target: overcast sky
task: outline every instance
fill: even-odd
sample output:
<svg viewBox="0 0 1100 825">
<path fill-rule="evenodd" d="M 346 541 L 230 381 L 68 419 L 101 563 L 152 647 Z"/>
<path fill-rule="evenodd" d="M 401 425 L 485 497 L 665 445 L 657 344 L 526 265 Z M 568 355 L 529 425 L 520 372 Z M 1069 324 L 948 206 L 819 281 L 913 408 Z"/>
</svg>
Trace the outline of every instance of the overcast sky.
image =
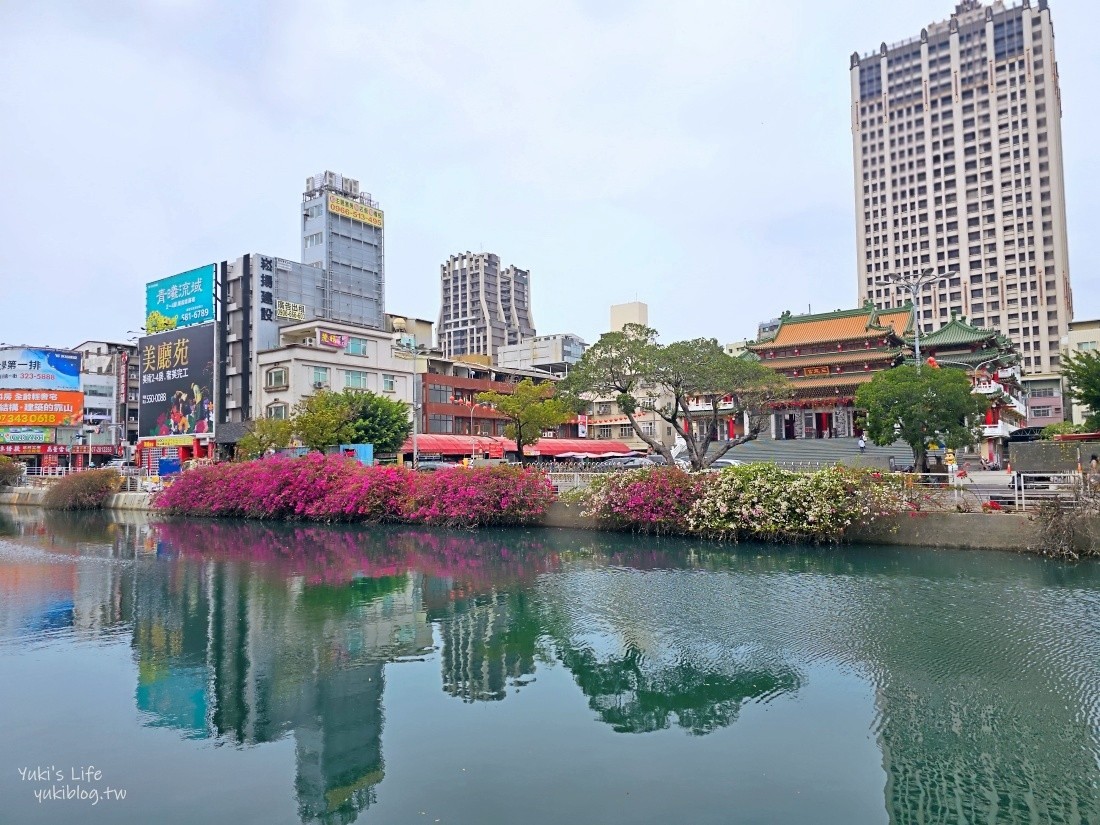
<svg viewBox="0 0 1100 825">
<path fill-rule="evenodd" d="M 175 0 L 91 3 L 0 1 L 0 157 L 7 194 L 0 206 L 0 342 L 62 346 L 93 338 L 123 339 L 143 321 L 144 282 L 251 251 L 300 258 L 300 202 L 306 176 L 327 168 L 358 179 L 386 210 L 386 311 L 435 319 L 439 308 L 439 264 L 452 252 L 485 250 L 532 272 L 534 319 L 539 333 L 574 331 L 593 342 L 607 327 L 609 304 L 642 299 L 664 340 L 705 335 L 728 341 L 755 335 L 756 323 L 785 311 L 832 310 L 857 303 L 848 55 L 913 36 L 953 10 L 953 0 L 781 0 L 777 2 L 565 0 L 329 2 Z M 1051 0 L 1061 81 L 1072 284 L 1077 318 L 1100 316 L 1100 253 L 1093 239 L 1100 209 L 1100 165 L 1097 161 L 1100 5 L 1093 0 Z"/>
</svg>

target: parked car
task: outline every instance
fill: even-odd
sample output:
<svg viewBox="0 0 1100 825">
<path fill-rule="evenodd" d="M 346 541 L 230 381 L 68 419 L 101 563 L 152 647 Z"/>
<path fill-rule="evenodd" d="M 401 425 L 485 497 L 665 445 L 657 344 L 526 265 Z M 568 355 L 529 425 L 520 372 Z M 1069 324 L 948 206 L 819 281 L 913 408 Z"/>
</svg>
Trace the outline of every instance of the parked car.
<svg viewBox="0 0 1100 825">
<path fill-rule="evenodd" d="M 417 468 L 419 471 L 430 472 L 461 466 L 455 463 L 443 461 L 427 460 L 427 461 L 417 461 Z"/>
<path fill-rule="evenodd" d="M 594 466 L 595 471 L 606 471 L 632 469 L 649 468 L 656 466 L 655 462 L 646 457 L 613 457 L 601 461 Z"/>
<path fill-rule="evenodd" d="M 730 458 L 718 458 L 707 468 L 716 471 L 731 467 L 742 466 L 745 462 Z"/>
</svg>

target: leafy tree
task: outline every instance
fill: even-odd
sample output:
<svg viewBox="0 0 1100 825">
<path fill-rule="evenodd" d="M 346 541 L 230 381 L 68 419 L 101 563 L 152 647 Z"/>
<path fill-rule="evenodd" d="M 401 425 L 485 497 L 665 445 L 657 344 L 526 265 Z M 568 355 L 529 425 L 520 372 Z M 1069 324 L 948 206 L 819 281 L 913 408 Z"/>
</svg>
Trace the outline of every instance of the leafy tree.
<svg viewBox="0 0 1100 825">
<path fill-rule="evenodd" d="M 354 411 L 347 393 L 339 393 L 323 390 L 299 400 L 294 410 L 293 423 L 293 431 L 306 447 L 312 450 L 323 451 L 327 447 L 344 443 L 350 443 L 354 435 Z"/>
<path fill-rule="evenodd" d="M 973 393 L 969 376 L 962 370 L 950 368 L 919 368 L 906 365 L 879 372 L 870 382 L 859 387 L 855 398 L 857 406 L 867 411 L 866 431 L 873 443 L 884 446 L 900 439 L 912 448 L 918 469 L 923 467 L 928 443 L 932 441 L 943 442 L 950 448 L 957 448 L 974 443 L 979 437 L 982 418 L 988 406 L 986 397 Z"/>
<path fill-rule="evenodd" d="M 506 428 L 506 435 L 516 441 L 521 461 L 524 461 L 523 447 L 536 443 L 542 430 L 556 428 L 574 413 L 566 399 L 556 395 L 554 386 L 549 383 L 535 384 L 529 377 L 515 385 L 512 393 L 486 392 L 477 395 L 477 402 L 491 405 L 510 420 Z"/>
<path fill-rule="evenodd" d="M 607 333 L 588 350 L 563 383 L 563 390 L 581 398 L 613 398 L 630 422 L 637 436 L 672 464 L 671 450 L 655 437 L 644 433 L 636 418 L 638 410 L 652 410 L 684 440 L 693 470 L 702 470 L 735 446 L 758 437 L 763 421 L 757 414 L 769 397 L 783 387 L 784 379 L 758 362 L 729 356 L 714 339 L 700 338 L 661 346 L 654 329 L 631 323 L 620 332 Z M 717 439 L 721 415 L 741 416 L 747 411 L 751 422 L 745 435 L 725 442 L 709 456 L 707 451 Z"/>
<path fill-rule="evenodd" d="M 1090 431 L 1100 430 L 1100 350 L 1092 350 L 1066 353 L 1061 357 L 1061 368 L 1068 385 L 1069 393 L 1073 399 L 1090 410 L 1085 422 L 1085 430 Z"/>
<path fill-rule="evenodd" d="M 368 391 L 344 390 L 352 416 L 352 438 L 346 443 L 363 444 L 373 444 L 376 453 L 393 453 L 398 451 L 410 434 L 412 425 L 408 412 L 408 405 Z"/>
<path fill-rule="evenodd" d="M 0 486 L 8 485 L 13 486 L 21 479 L 25 470 L 25 466 L 21 463 L 13 460 L 5 456 L 0 456 Z"/>
<path fill-rule="evenodd" d="M 293 422 L 285 419 L 262 418 L 248 423 L 247 434 L 238 441 L 235 454 L 242 459 L 253 459 L 261 457 L 270 449 L 278 450 L 288 447 L 293 435 Z"/>
<path fill-rule="evenodd" d="M 1051 440 L 1057 435 L 1073 434 L 1088 431 L 1080 425 L 1076 425 L 1071 422 L 1064 421 L 1045 426 L 1042 430 L 1040 436 L 1044 440 Z"/>
</svg>

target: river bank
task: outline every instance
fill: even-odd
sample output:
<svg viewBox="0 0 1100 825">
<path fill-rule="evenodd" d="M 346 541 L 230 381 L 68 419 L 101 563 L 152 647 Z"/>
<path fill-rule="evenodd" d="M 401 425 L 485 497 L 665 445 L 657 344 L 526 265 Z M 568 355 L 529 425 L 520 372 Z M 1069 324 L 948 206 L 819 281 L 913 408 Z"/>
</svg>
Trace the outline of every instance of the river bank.
<svg viewBox="0 0 1100 825">
<path fill-rule="evenodd" d="M 977 513 L 923 512 L 918 514 L 884 517 L 870 524 L 849 530 L 845 536 L 845 543 L 856 545 L 895 545 L 908 547 L 985 550 L 1005 550 L 1013 552 L 1027 552 L 1041 541 L 1038 524 L 1028 515 L 1004 513 Z M 581 515 L 580 507 L 557 502 L 552 504 L 538 526 L 546 528 L 562 528 L 606 532 L 596 519 Z M 105 510 L 155 514 L 148 493 L 119 493 L 109 497 Z M 0 493 L 0 506 L 41 507 L 45 491 L 41 488 L 15 488 Z M 1100 536 L 1100 524 L 1089 533 Z M 1100 544 L 1094 544 L 1088 549 L 1096 552 Z"/>
</svg>

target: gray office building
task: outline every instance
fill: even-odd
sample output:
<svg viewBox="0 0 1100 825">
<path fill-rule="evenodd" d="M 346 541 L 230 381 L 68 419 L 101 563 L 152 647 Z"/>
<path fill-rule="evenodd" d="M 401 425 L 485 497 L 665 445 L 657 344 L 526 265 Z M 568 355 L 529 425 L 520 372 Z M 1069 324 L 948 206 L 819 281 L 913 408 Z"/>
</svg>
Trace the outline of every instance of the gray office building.
<svg viewBox="0 0 1100 825">
<path fill-rule="evenodd" d="M 329 170 L 307 178 L 302 201 L 302 234 L 301 263 L 322 270 L 320 283 L 321 317 L 381 329 L 384 325 L 384 214 L 369 193 L 362 192 L 358 181 Z"/>
</svg>

